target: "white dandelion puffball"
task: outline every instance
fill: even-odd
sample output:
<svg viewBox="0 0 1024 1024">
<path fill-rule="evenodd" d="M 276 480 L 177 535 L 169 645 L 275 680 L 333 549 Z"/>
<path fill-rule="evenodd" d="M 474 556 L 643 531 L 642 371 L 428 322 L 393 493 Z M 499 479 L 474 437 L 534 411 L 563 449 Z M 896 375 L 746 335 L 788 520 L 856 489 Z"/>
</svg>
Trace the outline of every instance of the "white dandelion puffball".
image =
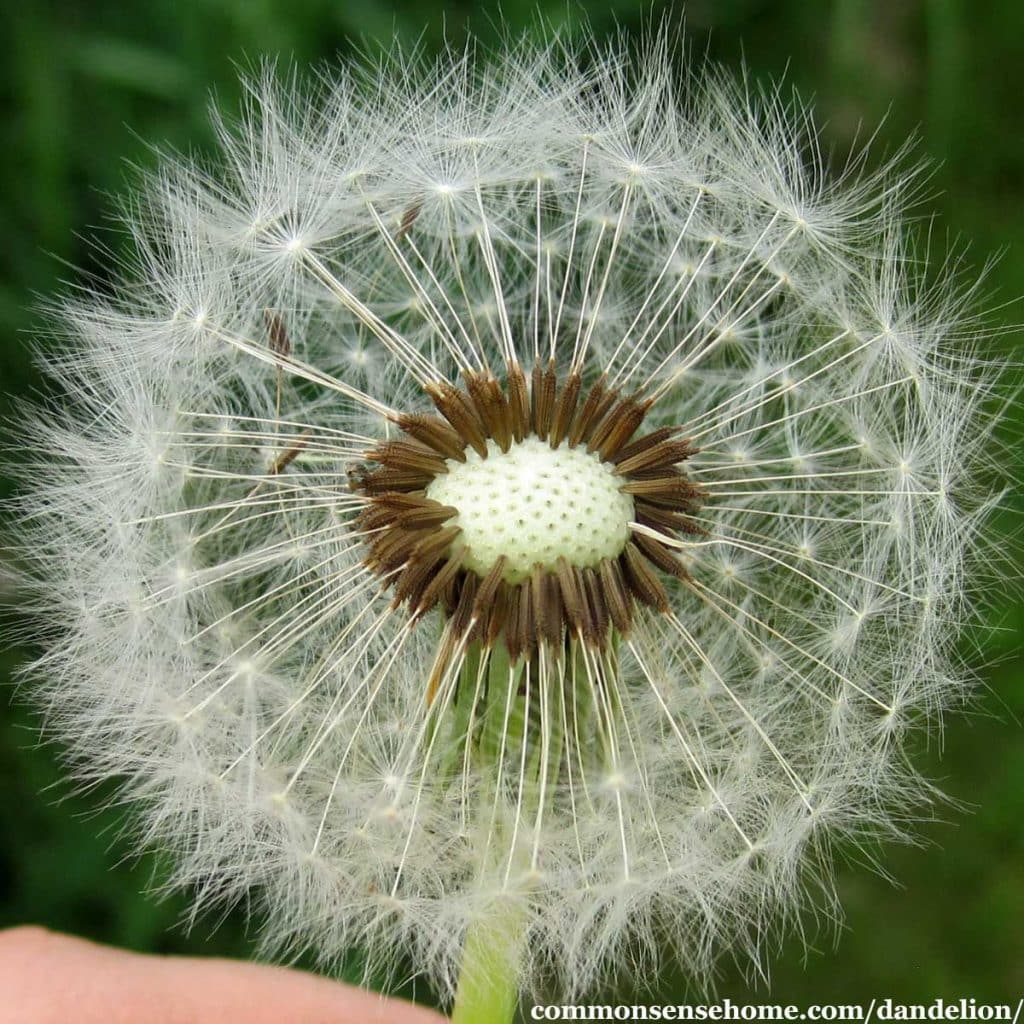
<svg viewBox="0 0 1024 1024">
<path fill-rule="evenodd" d="M 614 965 L 647 963 L 670 949 L 700 984 L 719 953 L 760 960 L 769 935 L 808 904 L 830 900 L 835 843 L 899 836 L 933 793 L 905 758 L 905 733 L 965 699 L 970 676 L 952 646 L 970 610 L 965 584 L 985 516 L 996 368 L 979 354 L 981 332 L 951 274 L 926 274 L 902 222 L 917 177 L 894 163 L 871 173 L 861 152 L 830 178 L 807 110 L 710 70 L 679 76 L 664 38 L 635 60 L 610 49 L 585 60 L 559 46 L 524 44 L 491 61 L 449 54 L 429 70 L 395 57 L 332 71 L 312 87 L 268 73 L 252 83 L 242 117 L 219 123 L 221 155 L 207 162 L 168 158 L 126 209 L 131 249 L 112 289 L 83 288 L 60 306 L 64 342 L 44 350 L 61 394 L 24 429 L 30 451 L 18 531 L 46 650 L 33 669 L 33 690 L 83 782 L 119 777 L 140 844 L 173 851 L 177 883 L 194 886 L 198 902 L 256 900 L 268 950 L 313 949 L 328 965 L 359 946 L 377 967 L 405 962 L 451 994 L 470 945 L 500 934 L 520 985 L 594 986 Z"/>
</svg>

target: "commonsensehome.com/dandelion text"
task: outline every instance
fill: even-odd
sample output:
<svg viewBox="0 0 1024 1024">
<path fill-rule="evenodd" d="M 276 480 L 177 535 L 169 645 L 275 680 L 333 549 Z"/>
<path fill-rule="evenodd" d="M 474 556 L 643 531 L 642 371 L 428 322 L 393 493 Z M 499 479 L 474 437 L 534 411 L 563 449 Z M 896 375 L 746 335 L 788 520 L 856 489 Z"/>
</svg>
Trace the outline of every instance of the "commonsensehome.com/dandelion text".
<svg viewBox="0 0 1024 1024">
<path fill-rule="evenodd" d="M 717 1003 L 685 1005 L 668 1004 L 651 1006 L 618 1004 L 534 1005 L 529 1013 L 533 1021 L 854 1021 L 869 1024 L 873 1021 L 1004 1021 L 1019 1024 L 1024 998 L 1014 1003 L 980 1003 L 972 997 L 949 1000 L 937 998 L 928 1003 L 909 1004 L 896 1002 L 890 998 L 874 999 L 868 1004 L 814 1004 L 804 1007 L 793 1004 L 738 1004 L 727 998 Z"/>
</svg>

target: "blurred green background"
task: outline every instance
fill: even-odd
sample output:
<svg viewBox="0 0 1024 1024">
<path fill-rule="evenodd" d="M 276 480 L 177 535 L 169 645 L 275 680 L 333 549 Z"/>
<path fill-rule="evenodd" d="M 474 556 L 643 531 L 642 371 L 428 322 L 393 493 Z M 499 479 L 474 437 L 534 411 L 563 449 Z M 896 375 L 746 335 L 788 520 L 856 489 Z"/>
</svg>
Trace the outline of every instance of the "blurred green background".
<svg viewBox="0 0 1024 1024">
<path fill-rule="evenodd" d="M 103 275 L 99 259 L 84 241 L 108 216 L 113 195 L 132 177 L 128 165 L 153 163 L 149 142 L 203 151 L 212 147 L 206 111 L 211 91 L 228 107 L 237 101 L 236 67 L 273 53 L 303 64 L 350 51 L 354 41 L 418 40 L 428 52 L 471 29 L 487 41 L 497 39 L 499 19 L 514 30 L 537 25 L 537 13 L 572 32 L 587 18 L 598 37 L 660 18 L 661 6 L 617 1 L 572 5 L 505 0 L 500 9 L 468 3 L 290 0 L 2 0 L 0 153 L 0 414 L 40 383 L 25 350 L 34 296 L 52 293 L 77 265 Z M 1024 3 L 1007 0 L 690 0 L 684 14 L 694 49 L 768 80 L 784 74 L 815 107 L 837 152 L 884 120 L 876 152 L 879 157 L 915 132 L 923 139 L 917 151 L 937 164 L 921 216 L 937 215 L 937 236 L 970 240 L 969 257 L 979 268 L 993 251 L 1005 252 L 990 279 L 999 303 L 1024 294 Z M 906 1002 L 974 995 L 979 1001 L 1014 998 L 1024 991 L 1024 665 L 1020 651 L 1024 607 L 1003 596 L 1013 588 L 1000 585 L 986 626 L 971 641 L 980 648 L 987 688 L 980 713 L 950 722 L 940 751 L 934 742 L 920 756 L 949 793 L 970 807 L 922 830 L 927 848 L 886 850 L 881 861 L 897 886 L 855 861 L 841 871 L 840 886 L 847 917 L 836 949 L 828 925 L 809 922 L 810 952 L 790 942 L 772 960 L 771 989 L 752 987 L 734 967 L 724 964 L 719 992 L 740 1001 L 852 1001 L 889 996 Z M 29 921 L 141 950 L 245 955 L 252 947 L 241 920 L 202 921 L 188 935 L 180 925 L 186 903 L 146 895 L 160 865 L 128 862 L 113 815 L 96 811 L 103 795 L 74 796 L 62 782 L 55 749 L 38 746 L 32 718 L 0 693 L 0 926 Z M 683 980 L 666 976 L 658 993 L 666 1001 L 684 997 Z M 23 650 L 0 651 L 0 680 L 8 679 Z M 1010 304 L 994 316 L 1006 326 L 1022 320 L 1020 304 Z M 997 343 L 1009 355 L 1022 338 L 1010 328 Z M 0 602 L 12 603 L 9 585 L 0 552 Z M 1006 437 L 1014 450 L 1024 415 L 1018 411 Z M 1011 551 L 1014 519 L 1009 512 L 1000 524 Z"/>
</svg>

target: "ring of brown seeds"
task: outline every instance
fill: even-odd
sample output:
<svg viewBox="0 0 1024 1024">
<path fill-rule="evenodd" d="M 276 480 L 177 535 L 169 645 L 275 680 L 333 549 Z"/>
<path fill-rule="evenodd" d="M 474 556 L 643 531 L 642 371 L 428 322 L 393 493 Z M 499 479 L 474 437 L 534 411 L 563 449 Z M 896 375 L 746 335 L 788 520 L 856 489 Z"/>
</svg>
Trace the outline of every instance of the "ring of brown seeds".
<svg viewBox="0 0 1024 1024">
<path fill-rule="evenodd" d="M 490 373 L 463 371 L 464 388 L 442 381 L 425 388 L 439 415 L 409 413 L 395 421 L 404 437 L 382 443 L 367 453 L 368 466 L 352 476 L 352 488 L 369 499 L 357 525 L 371 537 L 365 562 L 391 589 L 395 606 L 405 603 L 416 620 L 440 605 L 448 619 L 450 642 L 504 643 L 512 662 L 533 656 L 541 643 L 560 649 L 568 639 L 578 638 L 596 648 L 605 647 L 611 630 L 628 635 L 638 605 L 666 612 L 669 600 L 660 573 L 686 580 L 689 573 L 670 545 L 679 536 L 703 533 L 692 517 L 704 503 L 704 491 L 690 480 L 680 465 L 697 451 L 677 428 L 663 427 L 637 436 L 652 403 L 637 394 L 624 396 L 599 378 L 584 395 L 581 376 L 571 372 L 560 385 L 554 362 L 534 367 L 529 383 L 520 365 L 509 366 L 504 386 Z M 615 473 L 621 493 L 631 496 L 635 513 L 621 550 L 590 565 L 574 564 L 562 554 L 550 565 L 534 564 L 524 579 L 510 577 L 508 558 L 502 554 L 485 573 L 466 564 L 471 561 L 457 520 L 460 509 L 429 497 L 431 483 L 474 454 L 480 461 L 521 444 L 528 438 L 540 439 L 556 451 L 564 447 L 589 452 Z"/>
</svg>

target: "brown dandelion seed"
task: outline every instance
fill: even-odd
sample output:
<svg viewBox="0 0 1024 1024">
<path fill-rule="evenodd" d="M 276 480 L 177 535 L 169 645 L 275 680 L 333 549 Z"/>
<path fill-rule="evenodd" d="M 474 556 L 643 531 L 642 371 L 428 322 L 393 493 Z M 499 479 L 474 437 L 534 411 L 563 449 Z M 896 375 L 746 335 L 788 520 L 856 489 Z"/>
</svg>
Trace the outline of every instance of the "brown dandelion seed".
<svg viewBox="0 0 1024 1024">
<path fill-rule="evenodd" d="M 283 320 L 279 314 L 270 309 L 264 309 L 263 314 L 267 329 L 270 348 L 275 353 L 286 357 L 291 354 L 291 343 Z"/>
</svg>

